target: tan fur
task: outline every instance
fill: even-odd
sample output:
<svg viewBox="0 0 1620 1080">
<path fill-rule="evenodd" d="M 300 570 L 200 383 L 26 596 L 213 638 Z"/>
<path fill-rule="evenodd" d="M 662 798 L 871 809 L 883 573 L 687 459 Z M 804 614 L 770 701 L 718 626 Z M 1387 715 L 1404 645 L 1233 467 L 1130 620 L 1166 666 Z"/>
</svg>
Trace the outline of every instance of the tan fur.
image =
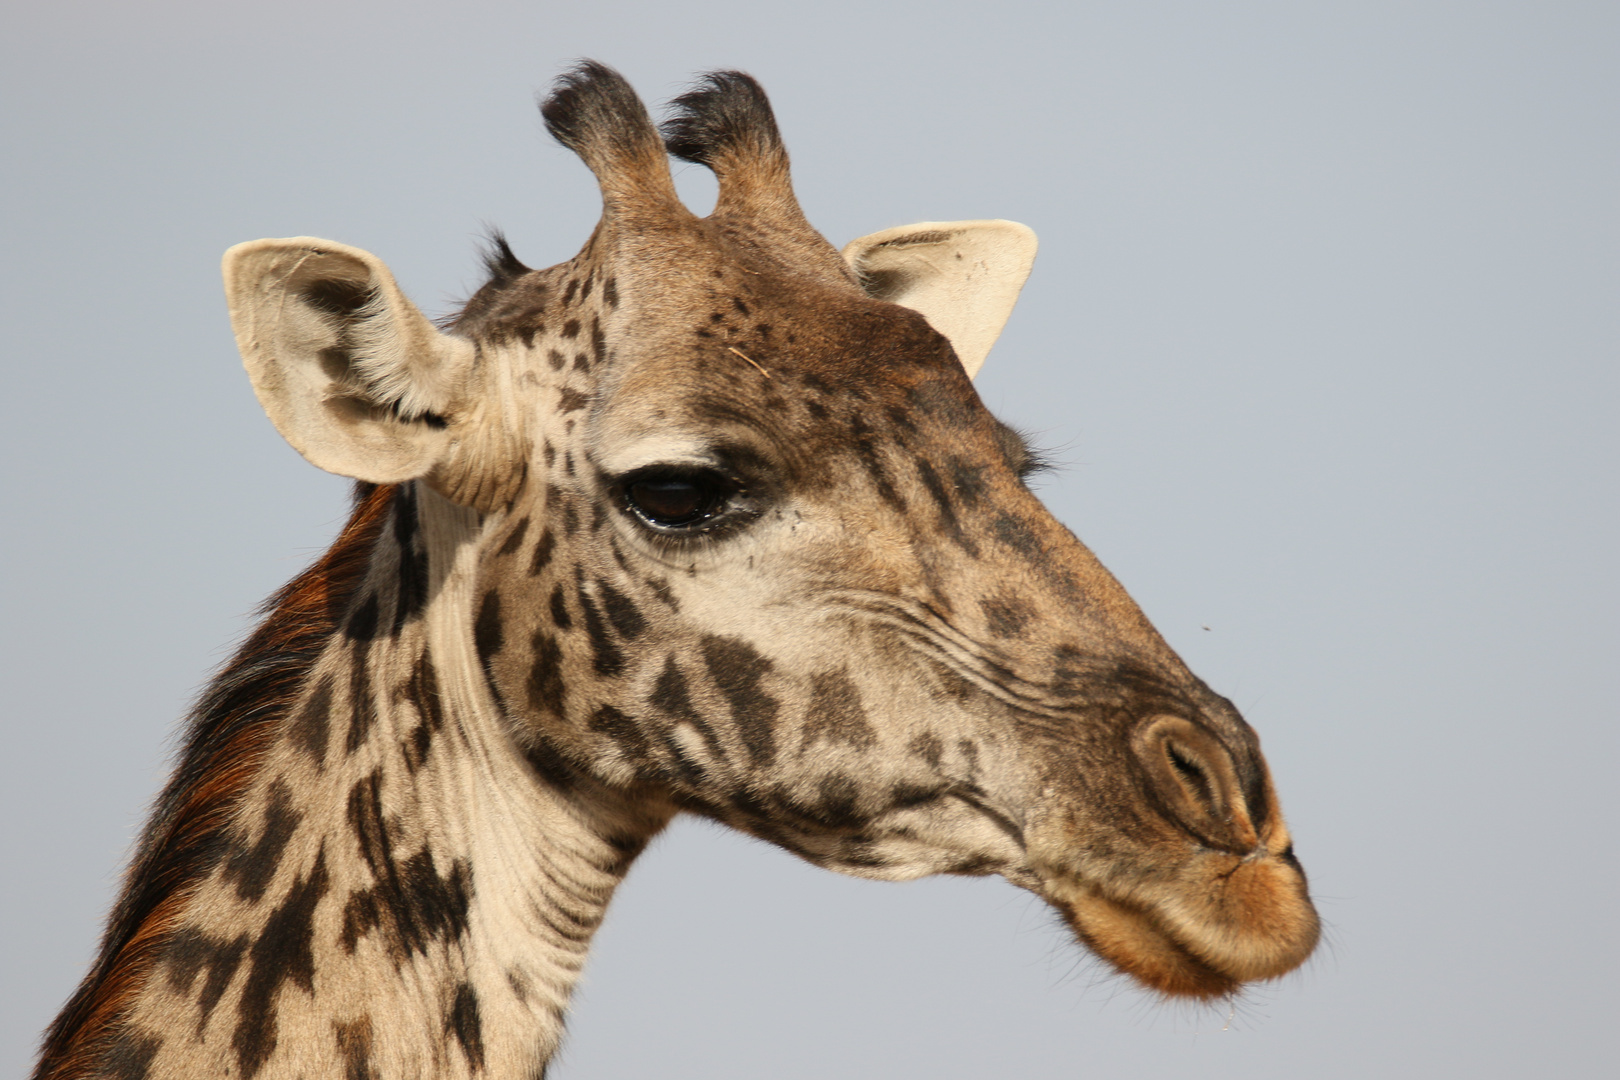
<svg viewBox="0 0 1620 1080">
<path fill-rule="evenodd" d="M 96 967 L 48 1036 L 40 1077 L 529 1077 L 557 1050 L 569 995 L 611 895 L 637 855 L 678 811 L 708 816 L 842 873 L 895 881 L 934 873 L 997 874 L 1049 901 L 1104 960 L 1160 993 L 1209 999 L 1293 969 L 1313 951 L 1318 926 L 1256 737 L 1233 708 L 1187 670 L 1120 585 L 1023 484 L 1029 449 L 984 409 L 968 379 L 1004 322 L 1033 257 L 1033 235 L 1008 223 L 933 223 L 854 244 L 855 273 L 802 218 L 764 92 L 739 73 L 711 74 L 665 128 L 670 151 L 714 168 L 721 184 L 715 213 L 699 220 L 676 201 L 659 135 L 624 80 L 591 63 L 565 76 L 542 110 L 552 131 L 593 167 L 604 197 L 603 220 L 575 259 L 538 271 L 497 250 L 490 278 L 447 332 L 432 328 L 373 255 L 313 238 L 255 241 L 227 254 L 227 294 L 249 376 L 275 425 L 312 463 L 370 483 L 334 552 L 283 595 L 265 625 L 204 697 L 175 778 L 156 810 Z"/>
</svg>

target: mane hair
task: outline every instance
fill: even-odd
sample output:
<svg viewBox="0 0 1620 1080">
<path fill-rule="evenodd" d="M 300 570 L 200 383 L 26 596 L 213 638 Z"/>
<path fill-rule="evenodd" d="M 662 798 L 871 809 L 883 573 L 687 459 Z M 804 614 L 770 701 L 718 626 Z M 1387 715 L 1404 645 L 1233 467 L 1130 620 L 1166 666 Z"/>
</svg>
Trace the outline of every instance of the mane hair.
<svg viewBox="0 0 1620 1080">
<path fill-rule="evenodd" d="M 269 599 L 262 608 L 263 621 L 209 685 L 193 710 L 175 774 L 158 798 L 131 862 L 93 967 L 44 1038 L 37 1080 L 94 1072 L 100 1066 L 143 1074 L 139 1059 L 143 1051 L 118 1039 L 118 1020 L 132 995 L 160 956 L 187 893 L 231 853 L 226 825 L 330 636 L 339 628 L 366 573 L 370 555 L 395 498 L 396 487 L 358 484 L 352 516 L 330 549 L 314 564 Z"/>
<path fill-rule="evenodd" d="M 503 288 L 519 277 L 531 272 L 531 268 L 518 259 L 501 229 L 491 229 L 481 259 L 487 276 L 486 285 Z"/>
<path fill-rule="evenodd" d="M 497 303 L 496 299 L 533 273 L 533 269 L 522 262 L 515 254 L 502 229 L 490 227 L 481 246 L 480 261 L 484 274 L 484 280 L 456 309 L 432 320 L 440 331 L 475 337 L 474 328 L 480 325 L 480 316 L 487 314 Z M 536 300 L 543 304 L 544 289 L 533 290 Z"/>
</svg>

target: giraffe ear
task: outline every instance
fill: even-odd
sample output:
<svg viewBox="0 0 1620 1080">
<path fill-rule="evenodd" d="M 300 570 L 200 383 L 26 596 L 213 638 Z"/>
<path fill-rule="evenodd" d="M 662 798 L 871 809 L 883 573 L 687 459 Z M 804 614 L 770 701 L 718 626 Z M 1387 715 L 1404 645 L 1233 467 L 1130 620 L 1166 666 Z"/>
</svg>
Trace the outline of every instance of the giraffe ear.
<svg viewBox="0 0 1620 1080">
<path fill-rule="evenodd" d="M 1010 314 L 1036 257 L 1037 240 L 1032 230 L 1019 223 L 1002 220 L 926 222 L 889 229 L 852 241 L 842 252 L 869 296 L 917 310 L 952 344 L 970 378 L 976 375 Z"/>
<path fill-rule="evenodd" d="M 449 418 L 473 364 L 473 344 L 442 333 L 402 294 L 385 264 L 369 253 L 327 240 L 300 238 L 259 240 L 234 246 L 224 256 L 223 271 L 230 316 L 243 360 L 261 404 L 283 437 L 310 462 L 327 471 L 373 483 L 392 483 L 423 476 L 448 453 L 451 436 Z"/>
</svg>

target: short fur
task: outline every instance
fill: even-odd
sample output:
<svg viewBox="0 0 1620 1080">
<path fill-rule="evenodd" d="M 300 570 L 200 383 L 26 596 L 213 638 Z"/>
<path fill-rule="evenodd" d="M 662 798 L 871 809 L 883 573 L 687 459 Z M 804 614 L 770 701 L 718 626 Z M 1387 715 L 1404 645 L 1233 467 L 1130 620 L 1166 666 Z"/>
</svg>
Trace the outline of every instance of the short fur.
<svg viewBox="0 0 1620 1080">
<path fill-rule="evenodd" d="M 603 219 L 573 260 L 532 271 L 496 236 L 486 282 L 445 333 L 431 327 L 372 254 L 316 238 L 252 241 L 226 254 L 227 294 L 245 365 L 276 427 L 313 463 L 364 480 L 353 517 L 329 553 L 273 600 L 264 622 L 202 698 L 174 777 L 155 807 L 93 969 L 47 1035 L 37 1078 L 502 1078 L 540 1075 L 561 1041 L 568 998 L 608 903 L 636 856 L 678 811 L 701 814 L 774 843 L 822 867 L 876 879 L 996 874 L 1043 897 L 1107 961 L 1160 993 L 1210 999 L 1294 968 L 1315 946 L 1317 922 L 1256 736 L 1232 706 L 1189 672 L 1113 578 L 1023 485 L 1029 450 L 978 401 L 963 363 L 982 361 L 1028 269 L 1032 236 L 1007 222 L 947 223 L 855 242 L 855 251 L 925 252 L 898 265 L 916 297 L 946 297 L 945 309 L 874 298 L 800 214 L 768 102 L 746 75 L 716 72 L 677 102 L 671 145 L 717 170 L 721 199 L 703 220 L 677 202 L 659 135 L 623 78 L 592 62 L 567 73 L 543 109 L 549 128 L 593 168 L 603 192 Z"/>
</svg>

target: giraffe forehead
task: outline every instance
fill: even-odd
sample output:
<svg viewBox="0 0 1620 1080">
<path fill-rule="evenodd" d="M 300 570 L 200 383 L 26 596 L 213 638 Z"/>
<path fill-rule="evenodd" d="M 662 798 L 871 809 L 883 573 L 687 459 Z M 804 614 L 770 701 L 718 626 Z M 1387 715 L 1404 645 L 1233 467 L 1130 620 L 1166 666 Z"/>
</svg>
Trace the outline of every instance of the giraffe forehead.
<svg viewBox="0 0 1620 1080">
<path fill-rule="evenodd" d="M 792 458 L 813 449 L 815 458 L 869 451 L 885 441 L 916 450 L 931 435 L 947 436 L 956 452 L 1007 460 L 996 423 L 983 407 L 946 339 L 915 311 L 867 297 L 856 289 L 814 280 L 727 239 L 683 234 L 626 248 L 595 237 L 576 260 L 490 285 L 467 308 L 476 335 L 495 342 L 522 341 L 537 357 L 514 362 L 557 372 L 568 413 L 592 404 L 592 443 L 597 464 L 614 473 L 654 460 L 698 463 L 720 443 L 774 445 Z"/>
<path fill-rule="evenodd" d="M 590 422 L 591 458 L 609 475 L 651 464 L 713 464 L 716 460 L 769 462 L 809 481 L 834 482 L 827 466 L 836 459 L 855 461 L 890 454 L 1017 471 L 998 422 L 980 405 L 959 369 L 896 361 L 887 369 L 874 364 L 852 374 L 835 374 L 822 365 L 798 368 L 778 360 L 769 367 L 734 355 L 676 358 L 661 355 L 637 367 L 598 403 Z"/>
</svg>

